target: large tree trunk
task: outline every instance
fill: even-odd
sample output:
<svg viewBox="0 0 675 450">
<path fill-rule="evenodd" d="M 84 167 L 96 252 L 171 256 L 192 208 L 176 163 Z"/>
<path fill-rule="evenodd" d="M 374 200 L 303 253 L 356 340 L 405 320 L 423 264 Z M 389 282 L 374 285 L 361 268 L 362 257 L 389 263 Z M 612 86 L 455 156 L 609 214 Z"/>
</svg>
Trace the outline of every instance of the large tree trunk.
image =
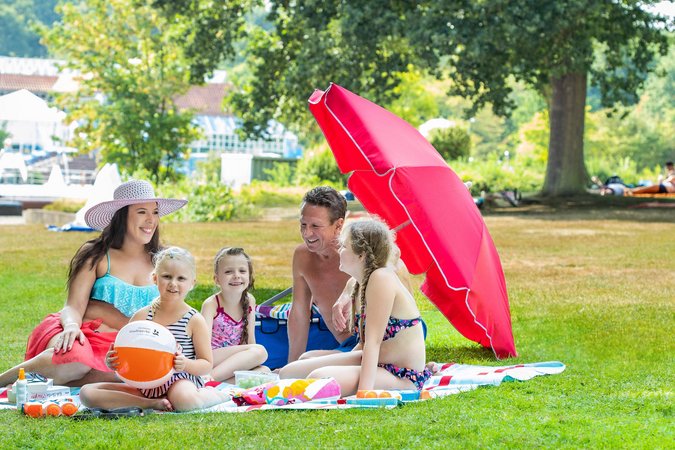
<svg viewBox="0 0 675 450">
<path fill-rule="evenodd" d="M 583 143 L 587 77 L 586 73 L 572 73 L 551 78 L 551 94 L 549 105 L 550 132 L 548 162 L 542 195 L 546 196 L 562 196 L 586 192 L 584 187 L 588 177 L 584 162 Z"/>
</svg>

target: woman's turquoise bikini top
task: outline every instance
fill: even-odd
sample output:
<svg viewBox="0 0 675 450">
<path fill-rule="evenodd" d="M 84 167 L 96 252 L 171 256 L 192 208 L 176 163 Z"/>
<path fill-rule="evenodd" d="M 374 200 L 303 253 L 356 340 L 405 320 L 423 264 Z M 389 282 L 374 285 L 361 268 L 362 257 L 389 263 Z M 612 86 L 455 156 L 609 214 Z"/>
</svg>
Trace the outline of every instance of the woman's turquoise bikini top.
<svg viewBox="0 0 675 450">
<path fill-rule="evenodd" d="M 130 318 L 136 311 L 149 305 L 153 299 L 159 296 L 159 291 L 155 284 L 143 286 L 136 286 L 128 283 L 110 274 L 110 258 L 108 253 L 106 252 L 108 267 L 106 274 L 101 277 L 96 279 L 91 291 L 90 298 L 108 303 L 112 305 L 123 314 Z"/>
</svg>

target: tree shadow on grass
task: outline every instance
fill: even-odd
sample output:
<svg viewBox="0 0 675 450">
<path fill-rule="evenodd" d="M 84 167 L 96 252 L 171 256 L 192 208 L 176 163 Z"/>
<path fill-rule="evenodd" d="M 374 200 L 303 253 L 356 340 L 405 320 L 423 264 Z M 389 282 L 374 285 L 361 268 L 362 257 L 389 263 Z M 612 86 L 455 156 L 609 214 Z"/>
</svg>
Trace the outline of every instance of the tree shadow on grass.
<svg viewBox="0 0 675 450">
<path fill-rule="evenodd" d="M 523 198 L 518 207 L 492 208 L 482 212 L 487 216 L 518 216 L 555 221 L 578 220 L 617 220 L 641 222 L 672 222 L 672 217 L 675 210 L 675 198 L 656 198 L 604 196 L 588 194 L 565 197 L 559 197 L 547 198 L 536 195 Z"/>
</svg>

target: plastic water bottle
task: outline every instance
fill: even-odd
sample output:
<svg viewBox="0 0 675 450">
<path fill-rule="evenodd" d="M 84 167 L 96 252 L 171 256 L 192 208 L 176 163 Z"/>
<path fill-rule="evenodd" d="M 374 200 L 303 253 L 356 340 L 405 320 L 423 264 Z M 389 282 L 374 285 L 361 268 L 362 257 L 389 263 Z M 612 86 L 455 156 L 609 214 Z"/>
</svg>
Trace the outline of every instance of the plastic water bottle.
<svg viewBox="0 0 675 450">
<path fill-rule="evenodd" d="M 27 382 L 25 374 L 24 368 L 20 368 L 19 371 L 18 378 L 13 387 L 16 399 L 16 406 L 19 411 L 22 411 L 23 406 L 26 401 L 27 393 Z"/>
</svg>

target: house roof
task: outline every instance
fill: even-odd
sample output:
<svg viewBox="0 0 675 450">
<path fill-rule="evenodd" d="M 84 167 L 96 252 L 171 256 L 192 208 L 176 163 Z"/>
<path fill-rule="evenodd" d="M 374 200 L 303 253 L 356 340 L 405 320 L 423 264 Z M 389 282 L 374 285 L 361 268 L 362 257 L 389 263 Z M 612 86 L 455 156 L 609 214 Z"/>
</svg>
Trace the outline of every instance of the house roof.
<svg viewBox="0 0 675 450">
<path fill-rule="evenodd" d="M 17 91 L 23 89 L 30 91 L 43 97 L 49 93 L 75 91 L 78 87 L 78 81 L 70 71 L 60 72 L 56 60 L 44 60 L 36 58 L 24 58 L 0 57 L 0 93 Z M 186 94 L 179 96 L 175 99 L 177 107 L 182 110 L 188 109 L 192 110 L 198 115 L 225 116 L 230 114 L 223 109 L 223 99 L 232 85 L 225 82 L 225 71 L 216 71 L 213 78 L 204 85 L 200 86 L 192 86 Z"/>
<path fill-rule="evenodd" d="M 196 114 L 217 116 L 230 114 L 223 109 L 223 100 L 227 92 L 231 88 L 231 84 L 227 83 L 211 83 L 201 86 L 192 86 L 187 93 L 175 99 L 176 105 L 179 109 L 192 109 Z"/>
<path fill-rule="evenodd" d="M 0 73 L 0 91 L 14 91 L 22 89 L 25 89 L 35 93 L 46 93 L 51 92 L 54 85 L 58 79 L 58 76 L 44 75 L 34 75 L 16 74 Z"/>
</svg>

